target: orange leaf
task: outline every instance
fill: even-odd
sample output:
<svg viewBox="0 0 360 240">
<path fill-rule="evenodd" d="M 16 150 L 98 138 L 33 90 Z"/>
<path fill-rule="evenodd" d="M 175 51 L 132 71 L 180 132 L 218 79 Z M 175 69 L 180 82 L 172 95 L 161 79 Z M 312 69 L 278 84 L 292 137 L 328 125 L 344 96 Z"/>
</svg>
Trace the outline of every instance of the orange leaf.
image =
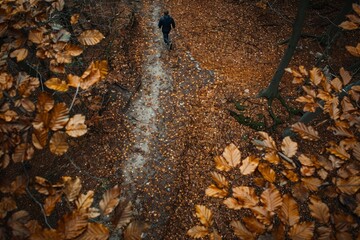
<svg viewBox="0 0 360 240">
<path fill-rule="evenodd" d="M 101 40 L 105 38 L 103 34 L 100 31 L 96 30 L 87 30 L 83 32 L 82 32 L 78 38 L 79 42 L 84 45 L 95 45 L 101 41 Z"/>
<path fill-rule="evenodd" d="M 208 227 L 212 225 L 213 221 L 213 216 L 212 211 L 205 206 L 201 205 L 196 205 L 195 207 L 196 211 L 196 215 L 197 217 L 204 226 Z"/>
<path fill-rule="evenodd" d="M 242 220 L 244 223 L 247 229 L 253 233 L 255 233 L 259 235 L 263 234 L 265 232 L 266 228 L 263 224 L 258 221 L 255 217 L 246 217 L 246 216 L 242 218 Z"/>
<path fill-rule="evenodd" d="M 87 212 L 87 211 L 90 207 L 93 202 L 94 192 L 94 191 L 89 190 L 86 194 L 82 194 L 78 197 L 76 201 L 75 201 L 77 209 L 80 211 L 78 212 Z"/>
<path fill-rule="evenodd" d="M 214 159 L 216 166 L 217 169 L 221 171 L 225 171 L 227 172 L 231 170 L 231 167 L 227 162 L 223 156 L 216 156 Z"/>
<path fill-rule="evenodd" d="M 358 47 L 349 46 L 345 46 L 345 47 L 350 54 L 356 57 L 360 57 L 360 51 L 356 48 Z"/>
<path fill-rule="evenodd" d="M 278 164 L 280 162 L 280 158 L 276 152 L 274 151 L 270 152 L 269 152 L 265 154 L 264 159 L 265 160 L 266 160 L 271 163 L 276 164 Z"/>
<path fill-rule="evenodd" d="M 277 148 L 274 140 L 265 132 L 260 131 L 260 132 L 257 133 L 260 134 L 264 140 L 263 141 L 259 140 L 256 140 L 256 139 L 252 141 L 255 146 L 260 149 L 264 149 L 264 148 L 268 151 L 277 151 Z"/>
<path fill-rule="evenodd" d="M 67 123 L 69 119 L 69 110 L 66 105 L 65 103 L 59 103 L 55 105 L 51 112 L 49 127 L 54 131 L 56 131 L 63 128 Z"/>
<path fill-rule="evenodd" d="M 358 29 L 359 26 L 357 24 L 350 21 L 345 21 L 343 22 L 338 26 L 346 30 L 353 30 Z"/>
<path fill-rule="evenodd" d="M 311 141 L 316 141 L 320 139 L 318 135 L 318 132 L 311 127 L 312 126 L 307 127 L 304 123 L 299 122 L 292 125 L 292 130 L 300 135 L 303 139 L 307 139 Z"/>
<path fill-rule="evenodd" d="M 249 156 L 245 159 L 244 159 L 240 168 L 240 170 L 243 175 L 247 175 L 253 173 L 256 169 L 259 163 L 259 161 L 260 159 L 254 156 Z"/>
<path fill-rule="evenodd" d="M 317 86 L 319 84 L 325 79 L 325 77 L 321 70 L 318 68 L 314 67 L 313 69 L 309 71 L 309 73 L 310 79 L 313 84 Z"/>
<path fill-rule="evenodd" d="M 340 75 L 343 81 L 343 84 L 346 85 L 351 81 L 352 77 L 348 71 L 346 71 L 342 66 L 340 69 Z"/>
<path fill-rule="evenodd" d="M 11 52 L 10 57 L 14 58 L 16 57 L 17 62 L 19 62 L 23 60 L 27 57 L 28 53 L 28 50 L 25 48 L 20 48 L 22 49 L 17 49 Z"/>
<path fill-rule="evenodd" d="M 211 176 L 213 180 L 214 180 L 218 187 L 222 188 L 230 186 L 229 185 L 229 183 L 224 176 L 216 172 L 211 172 Z"/>
<path fill-rule="evenodd" d="M 46 87 L 48 87 L 48 88 L 56 91 L 65 92 L 68 90 L 68 86 L 66 82 L 58 78 L 51 78 L 45 82 Z"/>
<path fill-rule="evenodd" d="M 21 143 L 23 144 L 18 145 L 15 149 L 14 153 L 12 155 L 12 159 L 15 163 L 22 162 L 26 160 L 29 160 L 33 157 L 34 151 L 33 147 L 29 144 L 25 143 Z"/>
<path fill-rule="evenodd" d="M 34 30 L 30 30 L 29 33 L 28 39 L 32 42 L 36 44 L 41 44 L 44 38 L 43 33 L 44 33 L 44 29 L 32 29 Z"/>
<path fill-rule="evenodd" d="M 346 179 L 338 178 L 336 180 L 336 185 L 339 189 L 342 192 L 349 195 L 353 195 L 354 194 L 359 190 L 360 186 L 360 176 L 352 176 Z"/>
<path fill-rule="evenodd" d="M 67 181 L 65 181 L 65 185 L 64 190 L 63 190 L 69 202 L 71 202 L 75 200 L 79 194 L 81 190 L 82 187 L 81 182 L 81 181 L 77 176 L 74 180 L 70 179 Z"/>
<path fill-rule="evenodd" d="M 296 153 L 298 148 L 298 144 L 296 142 L 292 141 L 290 137 L 288 136 L 284 138 L 282 142 L 281 148 L 283 152 L 286 156 L 290 158 L 294 156 Z"/>
<path fill-rule="evenodd" d="M 205 190 L 205 194 L 210 197 L 212 197 L 223 198 L 227 196 L 228 194 L 227 190 L 221 188 L 221 189 L 216 186 L 213 184 L 212 184 Z"/>
<path fill-rule="evenodd" d="M 313 177 L 310 177 L 306 178 L 302 178 L 301 180 L 304 184 L 305 187 L 311 191 L 317 191 L 319 186 L 322 184 L 321 180 L 317 178 Z"/>
<path fill-rule="evenodd" d="M 224 149 L 223 156 L 229 165 L 229 166 L 234 167 L 235 167 L 240 163 L 241 159 L 241 153 L 237 147 L 232 143 L 229 145 Z"/>
<path fill-rule="evenodd" d="M 71 26 L 72 25 L 73 25 L 77 23 L 80 16 L 77 12 L 76 14 L 73 14 L 70 19 Z"/>
<path fill-rule="evenodd" d="M 243 206 L 243 205 L 238 202 L 235 198 L 231 198 L 231 197 L 226 199 L 222 202 L 230 209 L 238 210 L 244 207 Z"/>
</svg>

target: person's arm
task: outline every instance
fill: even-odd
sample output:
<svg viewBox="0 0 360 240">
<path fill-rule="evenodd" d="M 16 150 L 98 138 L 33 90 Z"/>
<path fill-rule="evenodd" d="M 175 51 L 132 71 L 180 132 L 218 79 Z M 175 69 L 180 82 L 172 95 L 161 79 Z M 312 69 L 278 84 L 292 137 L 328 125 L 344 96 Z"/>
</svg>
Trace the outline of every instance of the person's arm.
<svg viewBox="0 0 360 240">
<path fill-rule="evenodd" d="M 173 28 L 175 28 L 175 22 L 173 18 L 172 19 L 171 23 Z"/>
<path fill-rule="evenodd" d="M 161 28 L 163 24 L 162 18 L 160 18 L 158 25 L 159 28 Z"/>
</svg>

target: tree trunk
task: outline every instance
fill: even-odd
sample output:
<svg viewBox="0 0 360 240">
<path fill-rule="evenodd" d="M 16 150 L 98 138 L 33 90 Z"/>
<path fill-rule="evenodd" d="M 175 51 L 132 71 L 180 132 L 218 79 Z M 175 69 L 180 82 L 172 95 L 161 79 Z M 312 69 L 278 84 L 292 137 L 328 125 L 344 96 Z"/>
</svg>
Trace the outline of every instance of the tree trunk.
<svg viewBox="0 0 360 240">
<path fill-rule="evenodd" d="M 269 86 L 264 90 L 259 93 L 259 97 L 264 97 L 270 99 L 278 98 L 279 94 L 279 85 L 282 77 L 284 73 L 284 70 L 288 65 L 291 60 L 296 47 L 301 35 L 302 28 L 305 20 L 306 12 L 309 4 L 309 0 L 300 0 L 297 15 L 293 26 L 293 30 L 292 35 L 289 41 L 288 47 L 285 52 L 284 56 L 283 56 L 273 77 L 271 81 Z"/>
</svg>

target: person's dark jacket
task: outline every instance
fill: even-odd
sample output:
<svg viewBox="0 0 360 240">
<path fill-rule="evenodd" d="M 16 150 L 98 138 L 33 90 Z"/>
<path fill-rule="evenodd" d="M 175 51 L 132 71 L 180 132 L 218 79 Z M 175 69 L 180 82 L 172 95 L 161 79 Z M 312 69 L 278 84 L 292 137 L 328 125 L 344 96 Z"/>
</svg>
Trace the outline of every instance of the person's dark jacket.
<svg viewBox="0 0 360 240">
<path fill-rule="evenodd" d="M 169 31 L 170 33 L 171 27 L 175 28 L 175 22 L 173 18 L 169 15 L 165 15 L 161 17 L 159 21 L 159 25 L 158 23 L 159 28 L 162 28 L 162 32 L 168 33 Z"/>
</svg>

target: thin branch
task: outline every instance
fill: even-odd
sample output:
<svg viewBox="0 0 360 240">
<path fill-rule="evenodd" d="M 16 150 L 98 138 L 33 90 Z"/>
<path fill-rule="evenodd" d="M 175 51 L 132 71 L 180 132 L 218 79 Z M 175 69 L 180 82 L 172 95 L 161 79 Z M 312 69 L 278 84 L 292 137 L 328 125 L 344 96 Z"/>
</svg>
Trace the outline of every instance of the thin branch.
<svg viewBox="0 0 360 240">
<path fill-rule="evenodd" d="M 290 163 L 296 168 L 297 166 L 293 160 L 289 158 L 281 152 L 278 152 L 279 155 L 285 160 Z"/>
<path fill-rule="evenodd" d="M 73 106 L 79 91 L 80 83 L 79 83 L 76 90 L 74 97 L 71 104 L 69 108 L 69 112 L 70 112 Z"/>
<path fill-rule="evenodd" d="M 53 228 L 49 223 L 43 207 L 42 203 L 39 202 L 33 195 L 30 191 L 28 185 L 29 187 L 30 178 L 29 180 L 29 175 L 24 164 L 22 164 L 24 172 L 26 176 L 27 180 L 26 187 L 26 191 L 27 193 L 31 198 L 40 208 L 44 218 L 45 223 L 50 229 L 54 229 Z"/>
</svg>

